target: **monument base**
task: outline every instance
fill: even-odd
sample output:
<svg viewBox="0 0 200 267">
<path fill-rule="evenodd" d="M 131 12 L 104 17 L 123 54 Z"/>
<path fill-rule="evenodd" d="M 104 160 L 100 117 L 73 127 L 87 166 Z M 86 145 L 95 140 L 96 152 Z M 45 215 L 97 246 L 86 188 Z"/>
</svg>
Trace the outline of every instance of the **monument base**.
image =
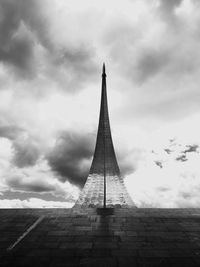
<svg viewBox="0 0 200 267">
<path fill-rule="evenodd" d="M 107 207 L 109 208 L 97 208 L 97 215 L 106 216 L 113 215 L 114 213 L 114 208 L 113 208 Z"/>
<path fill-rule="evenodd" d="M 111 212 L 113 209 L 95 209 L 76 214 L 70 209 L 0 209 L 0 266 L 3 267 L 59 267 L 63 266 L 78 267 L 175 267 L 200 267 L 200 233 L 199 229 L 200 219 L 200 209 L 120 209 L 114 208 L 114 214 L 108 216 L 107 212 Z M 107 216 L 96 213 L 101 212 Z"/>
</svg>

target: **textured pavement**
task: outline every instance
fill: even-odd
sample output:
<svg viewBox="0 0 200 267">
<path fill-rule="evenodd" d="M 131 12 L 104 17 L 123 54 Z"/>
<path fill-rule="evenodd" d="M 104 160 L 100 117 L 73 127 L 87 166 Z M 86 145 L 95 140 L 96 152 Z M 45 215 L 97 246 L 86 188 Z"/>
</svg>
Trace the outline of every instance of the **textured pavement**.
<svg viewBox="0 0 200 267">
<path fill-rule="evenodd" d="M 0 266 L 38 266 L 36 267 L 45 266 L 93 266 L 97 267 L 112 266 L 121 266 L 130 267 L 138 266 L 187 267 L 200 266 L 200 209 L 119 209 L 115 210 L 113 215 L 97 215 L 96 210 L 91 210 L 78 212 L 74 212 L 70 209 L 11 209 L 7 210 L 1 209 L 0 214 Z"/>
</svg>

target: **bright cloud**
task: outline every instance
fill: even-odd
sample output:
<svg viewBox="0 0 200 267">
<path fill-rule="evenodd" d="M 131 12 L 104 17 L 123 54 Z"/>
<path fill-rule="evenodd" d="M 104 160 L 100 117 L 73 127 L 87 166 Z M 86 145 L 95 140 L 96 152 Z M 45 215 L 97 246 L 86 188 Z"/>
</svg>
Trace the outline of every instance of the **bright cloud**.
<svg viewBox="0 0 200 267">
<path fill-rule="evenodd" d="M 55 201 L 46 201 L 42 199 L 36 198 L 30 198 L 26 200 L 12 199 L 4 199 L 0 201 L 0 208 L 71 208 L 73 205 L 73 203 L 66 202 L 62 201 L 63 202 Z"/>
</svg>

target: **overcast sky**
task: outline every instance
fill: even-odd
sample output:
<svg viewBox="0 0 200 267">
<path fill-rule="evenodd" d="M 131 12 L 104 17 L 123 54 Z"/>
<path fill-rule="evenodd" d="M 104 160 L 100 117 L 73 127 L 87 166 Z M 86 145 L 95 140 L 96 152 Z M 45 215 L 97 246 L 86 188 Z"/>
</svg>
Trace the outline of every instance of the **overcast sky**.
<svg viewBox="0 0 200 267">
<path fill-rule="evenodd" d="M 199 207 L 200 203 L 200 65 L 200 1 L 196 0 L 85 0 L 0 0 L 0 207 L 71 207 L 76 199 L 87 177 L 94 149 L 99 114 L 102 62 L 106 63 L 109 110 L 113 139 L 120 168 L 131 197 L 138 207 Z"/>
</svg>

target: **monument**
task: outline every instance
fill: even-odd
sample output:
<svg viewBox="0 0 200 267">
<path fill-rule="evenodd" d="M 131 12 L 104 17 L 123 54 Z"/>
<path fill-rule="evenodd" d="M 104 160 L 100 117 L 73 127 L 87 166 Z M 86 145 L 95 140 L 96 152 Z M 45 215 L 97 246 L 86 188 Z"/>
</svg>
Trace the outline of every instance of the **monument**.
<svg viewBox="0 0 200 267">
<path fill-rule="evenodd" d="M 99 125 L 95 151 L 87 181 L 75 206 L 80 208 L 75 213 L 73 209 L 0 209 L 0 267 L 17 267 L 21 266 L 34 267 L 59 267 L 63 266 L 78 267 L 176 267 L 200 267 L 200 208 L 177 209 L 136 208 L 126 190 L 117 162 L 112 141 L 109 121 L 107 101 L 105 65 L 102 76 L 102 92 Z M 130 208 L 110 209 L 106 207 L 117 206 Z M 94 207 L 101 208 L 85 209 L 81 207 Z M 115 211 L 110 215 L 109 210 Z"/>
<path fill-rule="evenodd" d="M 105 207 L 133 207 L 135 206 L 127 191 L 125 187 L 123 178 L 121 175 L 119 167 L 117 161 L 113 144 L 110 126 L 108 109 L 107 94 L 106 77 L 105 64 L 103 64 L 101 96 L 101 100 L 99 122 L 95 149 L 93 159 L 87 180 L 81 193 L 74 207 Z"/>
</svg>

